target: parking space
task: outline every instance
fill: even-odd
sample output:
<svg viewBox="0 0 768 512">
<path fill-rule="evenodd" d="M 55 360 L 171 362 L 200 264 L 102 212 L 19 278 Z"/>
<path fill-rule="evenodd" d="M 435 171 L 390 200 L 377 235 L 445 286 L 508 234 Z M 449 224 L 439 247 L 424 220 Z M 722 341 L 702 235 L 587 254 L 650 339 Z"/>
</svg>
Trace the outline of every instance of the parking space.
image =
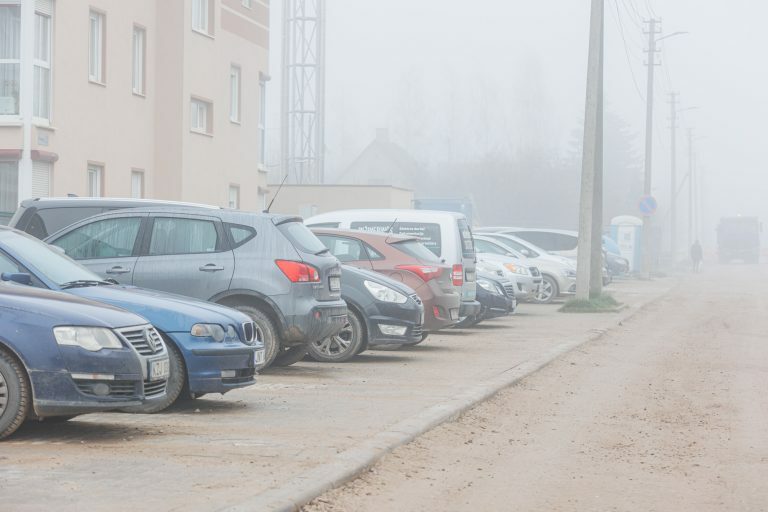
<svg viewBox="0 0 768 512">
<path fill-rule="evenodd" d="M 517 315 L 487 322 L 472 330 L 440 332 L 421 345 L 405 349 L 368 351 L 346 364 L 299 363 L 291 367 L 269 369 L 255 385 L 226 395 L 181 403 L 160 415 L 94 414 L 59 424 L 50 422 L 26 425 L 12 438 L 3 443 L 0 453 L 0 492 L 5 507 L 15 510 L 38 510 L 48 505 L 59 510 L 95 510 L 119 503 L 128 508 L 175 510 L 209 510 L 234 504 L 280 484 L 302 472 L 329 461 L 339 453 L 393 425 L 556 346 L 591 336 L 616 324 L 615 314 L 568 315 L 557 313 L 558 305 L 521 305 Z M 620 281 L 611 286 L 616 297 L 633 309 L 664 293 L 673 283 L 669 281 L 646 282 Z"/>
</svg>

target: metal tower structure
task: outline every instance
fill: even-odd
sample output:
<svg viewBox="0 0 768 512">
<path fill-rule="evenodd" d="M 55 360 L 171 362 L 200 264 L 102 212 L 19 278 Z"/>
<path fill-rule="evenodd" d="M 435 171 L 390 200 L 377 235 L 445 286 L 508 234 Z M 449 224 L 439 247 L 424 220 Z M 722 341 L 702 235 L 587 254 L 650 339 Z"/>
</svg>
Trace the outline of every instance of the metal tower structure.
<svg viewBox="0 0 768 512">
<path fill-rule="evenodd" d="M 316 184 L 324 182 L 324 122 L 325 82 L 325 0 L 283 0 L 282 92 L 281 105 L 281 178 L 289 183 L 304 184 Z"/>
</svg>

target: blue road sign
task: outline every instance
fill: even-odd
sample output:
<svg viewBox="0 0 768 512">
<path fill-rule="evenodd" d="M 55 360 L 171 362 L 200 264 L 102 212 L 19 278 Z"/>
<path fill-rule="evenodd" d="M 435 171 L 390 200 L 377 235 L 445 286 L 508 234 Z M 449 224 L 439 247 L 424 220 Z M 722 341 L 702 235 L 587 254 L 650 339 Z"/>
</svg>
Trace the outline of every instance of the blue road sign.
<svg viewBox="0 0 768 512">
<path fill-rule="evenodd" d="M 643 216 L 651 216 L 655 214 L 658 208 L 658 202 L 654 197 L 650 195 L 646 195 L 641 198 L 639 203 L 638 208 L 640 212 Z"/>
</svg>

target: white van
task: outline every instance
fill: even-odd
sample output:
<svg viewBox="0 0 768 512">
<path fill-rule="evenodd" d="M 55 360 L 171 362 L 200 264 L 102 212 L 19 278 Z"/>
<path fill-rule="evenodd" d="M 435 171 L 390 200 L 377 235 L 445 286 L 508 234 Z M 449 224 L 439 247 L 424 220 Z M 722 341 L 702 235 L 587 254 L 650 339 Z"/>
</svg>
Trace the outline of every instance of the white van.
<svg viewBox="0 0 768 512">
<path fill-rule="evenodd" d="M 452 265 L 454 286 L 461 287 L 462 302 L 459 314 L 461 318 L 478 313 L 480 306 L 476 299 L 476 276 L 475 263 L 476 259 L 471 230 L 465 216 L 459 213 L 424 210 L 390 209 L 367 210 L 362 209 L 337 211 L 317 215 L 305 220 L 307 227 L 351 229 L 371 231 L 388 232 L 418 237 L 426 247 L 447 264 Z"/>
</svg>

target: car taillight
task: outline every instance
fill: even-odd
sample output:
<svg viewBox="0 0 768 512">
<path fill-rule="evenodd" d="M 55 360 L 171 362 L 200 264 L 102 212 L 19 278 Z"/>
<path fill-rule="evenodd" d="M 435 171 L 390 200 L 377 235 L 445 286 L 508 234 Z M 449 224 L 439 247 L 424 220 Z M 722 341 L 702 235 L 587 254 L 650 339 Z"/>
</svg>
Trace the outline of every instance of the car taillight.
<svg viewBox="0 0 768 512">
<path fill-rule="evenodd" d="M 464 281 L 464 276 L 463 265 L 459 264 L 455 264 L 452 268 L 452 280 L 454 286 L 462 286 Z"/>
<path fill-rule="evenodd" d="M 320 276 L 318 270 L 313 266 L 300 262 L 285 260 L 276 260 L 275 263 L 289 280 L 294 283 L 301 282 L 320 282 Z"/>
<path fill-rule="evenodd" d="M 415 274 L 425 282 L 438 278 L 442 275 L 443 269 L 435 266 L 421 265 L 397 265 L 397 269 L 409 271 Z"/>
</svg>

